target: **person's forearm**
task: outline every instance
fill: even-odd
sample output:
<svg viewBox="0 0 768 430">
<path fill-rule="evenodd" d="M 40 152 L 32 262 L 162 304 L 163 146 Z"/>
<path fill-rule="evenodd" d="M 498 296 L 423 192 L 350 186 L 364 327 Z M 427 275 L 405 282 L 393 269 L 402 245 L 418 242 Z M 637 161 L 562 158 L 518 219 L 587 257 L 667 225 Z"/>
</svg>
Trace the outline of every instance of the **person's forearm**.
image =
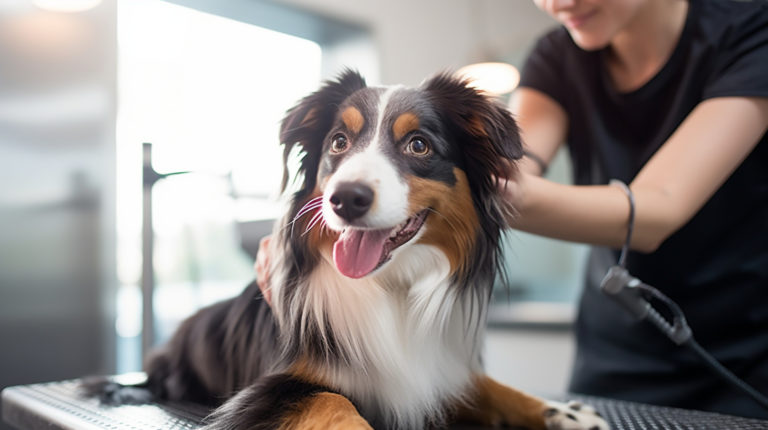
<svg viewBox="0 0 768 430">
<path fill-rule="evenodd" d="M 510 227 L 531 233 L 561 240 L 620 248 L 625 243 L 629 222 L 630 205 L 628 196 L 621 187 L 613 185 L 598 185 L 578 186 L 559 184 L 531 174 L 518 179 L 518 187 L 509 189 L 509 201 L 518 202 L 509 221 Z M 687 211 L 675 202 L 674 198 L 664 190 L 642 185 L 630 184 L 635 199 L 635 217 L 631 249 L 642 252 L 653 252 L 690 217 Z"/>
<path fill-rule="evenodd" d="M 528 174 L 521 189 L 522 196 L 514 198 L 520 205 L 515 208 L 516 215 L 509 221 L 512 228 L 557 239 L 617 247 L 622 245 L 626 237 L 629 215 L 629 207 L 628 198 L 621 188 L 614 186 L 573 186 L 560 184 Z"/>
<path fill-rule="evenodd" d="M 768 128 L 768 98 L 712 98 L 698 105 L 665 144 L 654 154 L 629 185 L 635 195 L 636 209 L 632 249 L 651 253 L 671 235 L 691 219 L 721 186 L 758 143 Z M 507 189 L 508 199 L 520 215 L 510 220 L 510 226 L 524 231 L 565 240 L 618 247 L 624 243 L 628 224 L 629 208 L 628 199 L 621 188 L 607 185 L 585 186 L 562 185 L 521 172 Z"/>
</svg>

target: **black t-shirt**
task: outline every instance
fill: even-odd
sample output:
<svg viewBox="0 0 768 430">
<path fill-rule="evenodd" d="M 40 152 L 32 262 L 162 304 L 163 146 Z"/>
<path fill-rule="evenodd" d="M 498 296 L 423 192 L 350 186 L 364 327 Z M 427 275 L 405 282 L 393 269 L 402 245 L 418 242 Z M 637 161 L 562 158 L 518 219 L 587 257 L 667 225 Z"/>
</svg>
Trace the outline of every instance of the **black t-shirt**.
<svg viewBox="0 0 768 430">
<path fill-rule="evenodd" d="M 540 38 L 523 70 L 521 84 L 548 94 L 564 108 L 570 118 L 567 138 L 574 169 L 574 181 L 579 184 L 606 184 L 612 177 L 629 183 L 658 148 L 663 144 L 697 104 L 709 98 L 732 96 L 768 97 L 768 3 L 763 1 L 691 0 L 685 27 L 671 58 L 649 82 L 633 92 L 621 93 L 613 88 L 603 61 L 605 51 L 581 51 L 562 27 Z M 764 135 L 751 154 L 706 204 L 687 224 L 667 239 L 653 254 L 629 253 L 628 268 L 633 275 L 659 289 L 680 304 L 699 343 L 734 372 L 768 396 L 768 135 Z M 571 382 L 572 391 L 636 401 L 768 418 L 768 412 L 759 408 L 750 399 L 726 385 L 691 352 L 672 343 L 647 322 L 637 321 L 599 292 L 599 282 L 609 266 L 616 263 L 617 251 L 595 247 L 591 254 L 577 322 L 577 351 Z"/>
</svg>

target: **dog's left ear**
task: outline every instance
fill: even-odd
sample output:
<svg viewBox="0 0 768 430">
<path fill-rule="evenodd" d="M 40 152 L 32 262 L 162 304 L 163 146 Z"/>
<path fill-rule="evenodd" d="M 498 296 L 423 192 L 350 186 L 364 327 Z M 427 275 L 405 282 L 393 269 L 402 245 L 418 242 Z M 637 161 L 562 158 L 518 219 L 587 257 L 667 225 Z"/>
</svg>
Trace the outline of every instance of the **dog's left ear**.
<svg viewBox="0 0 768 430">
<path fill-rule="evenodd" d="M 508 110 L 495 100 L 470 86 L 468 80 L 445 73 L 434 77 L 424 83 L 423 88 L 430 95 L 448 124 L 455 128 L 453 130 L 463 141 L 461 146 L 466 165 L 466 173 L 474 187 L 480 187 L 483 196 L 493 195 L 496 188 L 495 178 L 513 178 L 516 172 L 515 161 L 523 156 L 522 145 L 517 124 Z"/>
<path fill-rule="evenodd" d="M 348 69 L 340 74 L 337 79 L 328 81 L 317 91 L 307 96 L 287 112 L 280 129 L 280 139 L 284 147 L 283 159 L 284 163 L 284 170 L 281 191 L 285 191 L 289 177 L 287 162 L 289 156 L 295 145 L 300 145 L 303 154 L 297 176 L 303 173 L 304 181 L 301 191 L 308 192 L 314 188 L 320 156 L 322 152 L 323 141 L 331 126 L 337 113 L 338 107 L 345 99 L 358 90 L 367 86 L 364 79 L 358 72 Z"/>
</svg>

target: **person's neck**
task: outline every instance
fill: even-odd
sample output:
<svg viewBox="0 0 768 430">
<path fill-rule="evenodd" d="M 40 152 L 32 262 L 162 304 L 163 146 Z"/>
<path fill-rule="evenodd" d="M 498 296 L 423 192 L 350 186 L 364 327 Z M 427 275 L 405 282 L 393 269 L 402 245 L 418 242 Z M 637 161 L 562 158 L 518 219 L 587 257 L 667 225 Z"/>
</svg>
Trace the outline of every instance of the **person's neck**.
<svg viewBox="0 0 768 430">
<path fill-rule="evenodd" d="M 640 88 L 657 74 L 669 59 L 679 40 L 685 24 L 689 5 L 687 0 L 649 0 L 628 25 L 628 26 L 615 36 L 608 49 L 607 66 L 615 88 L 622 92 L 628 92 Z"/>
</svg>

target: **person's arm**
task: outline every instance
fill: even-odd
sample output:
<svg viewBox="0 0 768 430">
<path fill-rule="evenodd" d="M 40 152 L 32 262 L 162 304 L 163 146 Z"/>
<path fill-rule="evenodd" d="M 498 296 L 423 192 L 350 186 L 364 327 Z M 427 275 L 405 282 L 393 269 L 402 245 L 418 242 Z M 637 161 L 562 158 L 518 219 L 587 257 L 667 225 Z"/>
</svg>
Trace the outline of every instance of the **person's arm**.
<svg viewBox="0 0 768 430">
<path fill-rule="evenodd" d="M 525 151 L 530 154 L 524 157 L 518 164 L 520 171 L 541 176 L 543 172 L 540 165 L 532 157 L 539 158 L 545 165 L 549 165 L 560 146 L 564 141 L 567 128 L 567 117 L 563 108 L 554 100 L 545 94 L 535 89 L 521 87 L 514 92 L 510 101 L 510 110 L 518 124 L 521 132 L 521 136 Z"/>
<path fill-rule="evenodd" d="M 768 128 L 768 98 L 727 97 L 710 99 L 700 103 L 636 176 L 630 185 L 636 200 L 636 218 L 631 248 L 644 252 L 652 252 L 668 237 L 690 220 L 749 154 Z M 626 234 L 629 206 L 627 197 L 620 188 L 613 186 L 573 186 L 557 184 L 529 174 L 521 173 L 517 179 L 509 184 L 506 192 L 519 215 L 510 220 L 511 227 L 532 233 L 565 240 L 617 247 L 622 245 Z"/>
</svg>

